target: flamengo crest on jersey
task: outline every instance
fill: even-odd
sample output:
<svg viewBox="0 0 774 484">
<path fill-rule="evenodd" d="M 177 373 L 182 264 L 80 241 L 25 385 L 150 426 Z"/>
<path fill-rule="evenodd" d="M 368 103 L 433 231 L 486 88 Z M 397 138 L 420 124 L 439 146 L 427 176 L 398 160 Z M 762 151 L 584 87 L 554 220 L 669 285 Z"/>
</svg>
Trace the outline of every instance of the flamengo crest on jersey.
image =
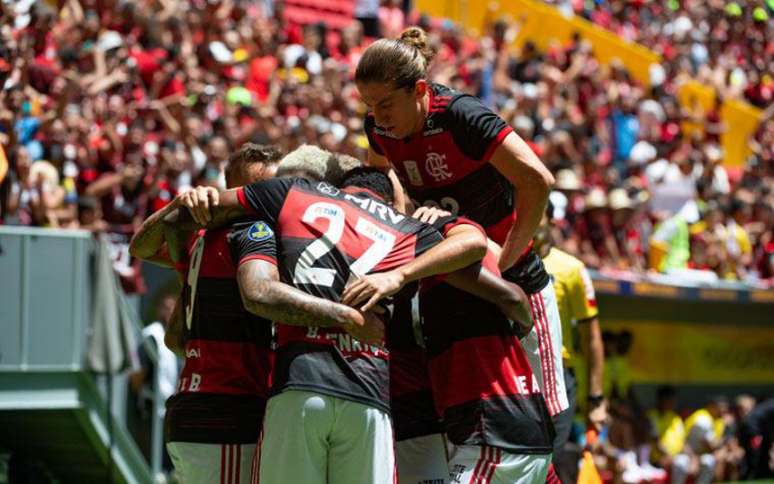
<svg viewBox="0 0 774 484">
<path fill-rule="evenodd" d="M 507 124 L 475 98 L 432 83 L 430 106 L 423 133 L 404 139 L 397 139 L 376 126 L 372 115 L 366 116 L 365 127 L 372 149 L 389 159 L 400 179 L 417 205 L 437 206 L 456 214 L 463 215 L 484 226 L 495 241 L 501 244 L 508 229 L 490 231 L 489 229 L 506 220 L 513 222 L 514 199 L 512 186 L 488 161 L 494 151 L 512 130 Z"/>
</svg>

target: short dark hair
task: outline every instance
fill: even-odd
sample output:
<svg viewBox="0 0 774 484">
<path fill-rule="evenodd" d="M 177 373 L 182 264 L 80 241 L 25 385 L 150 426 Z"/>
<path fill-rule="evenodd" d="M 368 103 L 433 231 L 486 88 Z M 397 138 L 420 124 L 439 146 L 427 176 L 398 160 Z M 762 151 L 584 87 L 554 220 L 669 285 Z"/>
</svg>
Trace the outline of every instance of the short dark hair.
<svg viewBox="0 0 774 484">
<path fill-rule="evenodd" d="M 351 186 L 367 189 L 382 197 L 388 202 L 392 202 L 394 198 L 394 190 L 389 178 L 384 171 L 373 167 L 357 167 L 345 173 L 342 178 L 339 186 L 343 188 Z"/>
<path fill-rule="evenodd" d="M 274 145 L 264 145 L 247 142 L 239 150 L 230 155 L 229 159 L 224 171 L 227 179 L 231 178 L 235 174 L 244 166 L 256 163 L 262 163 L 268 165 L 276 163 L 282 158 L 283 154 L 280 148 Z"/>
</svg>

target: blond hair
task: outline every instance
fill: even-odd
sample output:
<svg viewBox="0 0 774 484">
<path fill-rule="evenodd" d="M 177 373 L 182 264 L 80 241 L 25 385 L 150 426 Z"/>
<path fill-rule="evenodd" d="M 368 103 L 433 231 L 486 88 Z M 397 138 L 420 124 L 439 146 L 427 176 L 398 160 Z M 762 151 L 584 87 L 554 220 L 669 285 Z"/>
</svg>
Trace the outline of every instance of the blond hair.
<svg viewBox="0 0 774 484">
<path fill-rule="evenodd" d="M 335 156 L 331 153 L 316 146 L 304 144 L 293 151 L 289 153 L 281 160 L 277 169 L 276 176 L 300 176 L 314 179 L 319 181 L 325 179 L 330 161 Z"/>
</svg>

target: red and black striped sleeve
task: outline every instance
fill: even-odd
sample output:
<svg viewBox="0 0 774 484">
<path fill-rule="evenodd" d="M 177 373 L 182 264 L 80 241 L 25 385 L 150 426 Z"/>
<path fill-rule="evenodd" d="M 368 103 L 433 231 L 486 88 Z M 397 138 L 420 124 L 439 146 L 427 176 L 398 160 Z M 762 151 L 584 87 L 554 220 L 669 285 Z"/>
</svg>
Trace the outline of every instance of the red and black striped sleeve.
<svg viewBox="0 0 774 484">
<path fill-rule="evenodd" d="M 271 226 L 275 226 L 278 217 L 289 191 L 298 179 L 296 178 L 275 178 L 267 180 L 261 181 L 244 186 L 237 189 L 237 195 L 239 202 L 249 215 L 266 222 Z"/>
<path fill-rule="evenodd" d="M 415 256 L 417 257 L 436 245 L 443 240 L 443 237 L 436 227 L 428 224 L 422 224 L 422 226 L 416 234 L 415 251 Z"/>
<path fill-rule="evenodd" d="M 253 221 L 249 222 L 236 224 L 232 229 L 228 236 L 228 241 L 231 252 L 232 259 L 237 267 L 243 263 L 252 260 L 263 260 L 271 263 L 277 266 L 277 256 L 276 241 L 273 229 L 266 223 L 262 221 Z"/>
<path fill-rule="evenodd" d="M 457 216 L 453 216 L 439 217 L 433 225 L 436 230 L 446 237 L 449 231 L 453 228 L 460 225 L 470 225 L 476 227 L 486 238 L 486 231 L 481 225 L 465 217 Z"/>
<path fill-rule="evenodd" d="M 506 122 L 490 109 L 485 106 L 478 98 L 467 95 L 454 98 L 448 108 L 448 114 L 450 118 L 450 126 L 456 144 L 465 155 L 473 160 L 488 161 L 506 137 L 513 129 Z"/>
</svg>

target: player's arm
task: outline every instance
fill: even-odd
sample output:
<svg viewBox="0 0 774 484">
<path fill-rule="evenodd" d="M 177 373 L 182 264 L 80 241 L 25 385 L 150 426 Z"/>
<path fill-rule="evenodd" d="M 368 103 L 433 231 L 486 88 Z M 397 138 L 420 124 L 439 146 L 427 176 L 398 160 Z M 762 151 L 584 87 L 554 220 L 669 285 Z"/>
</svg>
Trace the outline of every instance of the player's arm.
<svg viewBox="0 0 774 484">
<path fill-rule="evenodd" d="M 511 283 L 479 264 L 475 264 L 449 274 L 446 278 L 446 282 L 455 287 L 470 293 L 495 305 L 514 323 L 517 334 L 522 337 L 528 333 L 534 325 L 529 307 L 528 297 L 518 285 Z"/>
<path fill-rule="evenodd" d="M 580 321 L 578 323 L 582 333 L 582 337 L 585 343 L 586 352 L 589 363 L 589 395 L 594 396 L 599 396 L 603 394 L 604 351 L 604 345 L 599 320 L 597 316 L 589 319 Z"/>
<path fill-rule="evenodd" d="M 474 225 L 468 224 L 460 224 L 451 228 L 446 234 L 446 238 L 407 264 L 394 270 L 382 273 L 370 274 L 360 278 L 347 285 L 342 296 L 342 303 L 352 306 L 356 306 L 365 302 L 361 310 L 366 311 L 383 298 L 393 295 L 401 289 L 407 283 L 439 274 L 449 273 L 470 265 L 482 259 L 486 253 L 487 247 L 487 239 L 480 229 Z"/>
<path fill-rule="evenodd" d="M 480 100 L 471 96 L 461 96 L 451 103 L 448 109 L 452 120 L 452 130 L 456 145 L 471 159 L 492 164 L 515 188 L 515 209 L 518 214 L 518 220 L 511 228 L 504 245 L 499 264 L 501 270 L 508 269 L 517 261 L 529 244 L 542 218 L 554 178 L 530 147 L 513 130 L 503 119 L 482 104 Z"/>
<path fill-rule="evenodd" d="M 209 195 L 203 196 L 206 187 L 198 187 L 192 191 L 198 195 L 192 200 L 192 206 L 180 207 L 167 213 L 163 218 L 164 224 L 175 226 L 182 230 L 195 230 L 201 228 L 214 228 L 223 226 L 246 215 L 246 210 L 240 202 L 237 193 L 238 189 L 234 189 L 217 192 L 217 198 Z"/>
<path fill-rule="evenodd" d="M 249 215 L 265 221 L 270 224 L 274 224 L 283 204 L 288 192 L 296 180 L 285 178 L 274 178 L 268 180 L 256 182 L 246 186 L 218 192 L 217 197 L 211 197 L 204 187 L 197 187 L 195 191 L 196 197 L 187 208 L 180 208 L 168 214 L 164 219 L 165 224 L 176 225 L 183 229 L 212 228 L 220 227 Z"/>
<path fill-rule="evenodd" d="M 172 351 L 181 356 L 184 356 L 185 345 L 185 341 L 183 329 L 182 302 L 182 298 L 178 297 L 172 314 L 167 324 L 164 339 L 165 345 Z"/>
<path fill-rule="evenodd" d="M 167 267 L 174 267 L 174 262 L 166 246 L 167 242 L 165 235 L 169 233 L 164 224 L 165 217 L 182 207 L 186 207 L 191 210 L 198 206 L 200 198 L 206 199 L 209 204 L 218 205 L 218 190 L 208 187 L 198 187 L 180 194 L 164 207 L 154 213 L 145 220 L 132 238 L 129 248 L 130 253 L 133 257 Z"/>
<path fill-rule="evenodd" d="M 598 316 L 596 297 L 591 277 L 585 267 L 579 267 L 568 287 L 568 295 L 573 316 L 578 321 L 578 325 L 582 347 L 589 365 L 588 408 L 588 419 L 593 425 L 601 426 L 607 417 L 606 404 L 603 398 L 604 347 Z"/>
<path fill-rule="evenodd" d="M 370 319 L 353 308 L 308 294 L 280 281 L 276 263 L 276 240 L 270 226 L 261 221 L 233 228 L 228 240 L 231 248 L 233 260 L 238 261 L 237 280 L 243 304 L 246 310 L 254 314 L 279 323 L 296 326 L 341 327 L 357 338 L 369 343 L 379 343 L 384 337 L 384 324 L 379 320 Z"/>
<path fill-rule="evenodd" d="M 504 270 L 511 267 L 518 259 L 527 247 L 539 225 L 547 204 L 548 198 L 554 179 L 550 172 L 527 144 L 516 133 L 512 132 L 506 136 L 501 145 L 496 148 L 489 162 L 516 187 L 515 194 L 515 209 L 518 214 L 518 220 L 511 228 L 505 241 L 499 263 L 500 268 Z"/>
<path fill-rule="evenodd" d="M 279 323 L 297 326 L 340 327 L 362 341 L 369 343 L 380 343 L 384 336 L 384 324 L 379 318 L 373 317 L 369 318 L 351 307 L 313 296 L 279 281 L 278 271 L 275 265 L 264 260 L 256 259 L 242 263 L 238 268 L 237 278 L 244 307 L 253 314 Z"/>
<path fill-rule="evenodd" d="M 363 319 L 358 311 L 348 306 L 313 296 L 280 281 L 276 265 L 261 259 L 253 259 L 240 264 L 237 275 L 240 291 L 245 308 L 253 314 L 284 324 L 300 326 L 317 326 L 321 327 L 359 325 L 363 325 Z"/>
</svg>

